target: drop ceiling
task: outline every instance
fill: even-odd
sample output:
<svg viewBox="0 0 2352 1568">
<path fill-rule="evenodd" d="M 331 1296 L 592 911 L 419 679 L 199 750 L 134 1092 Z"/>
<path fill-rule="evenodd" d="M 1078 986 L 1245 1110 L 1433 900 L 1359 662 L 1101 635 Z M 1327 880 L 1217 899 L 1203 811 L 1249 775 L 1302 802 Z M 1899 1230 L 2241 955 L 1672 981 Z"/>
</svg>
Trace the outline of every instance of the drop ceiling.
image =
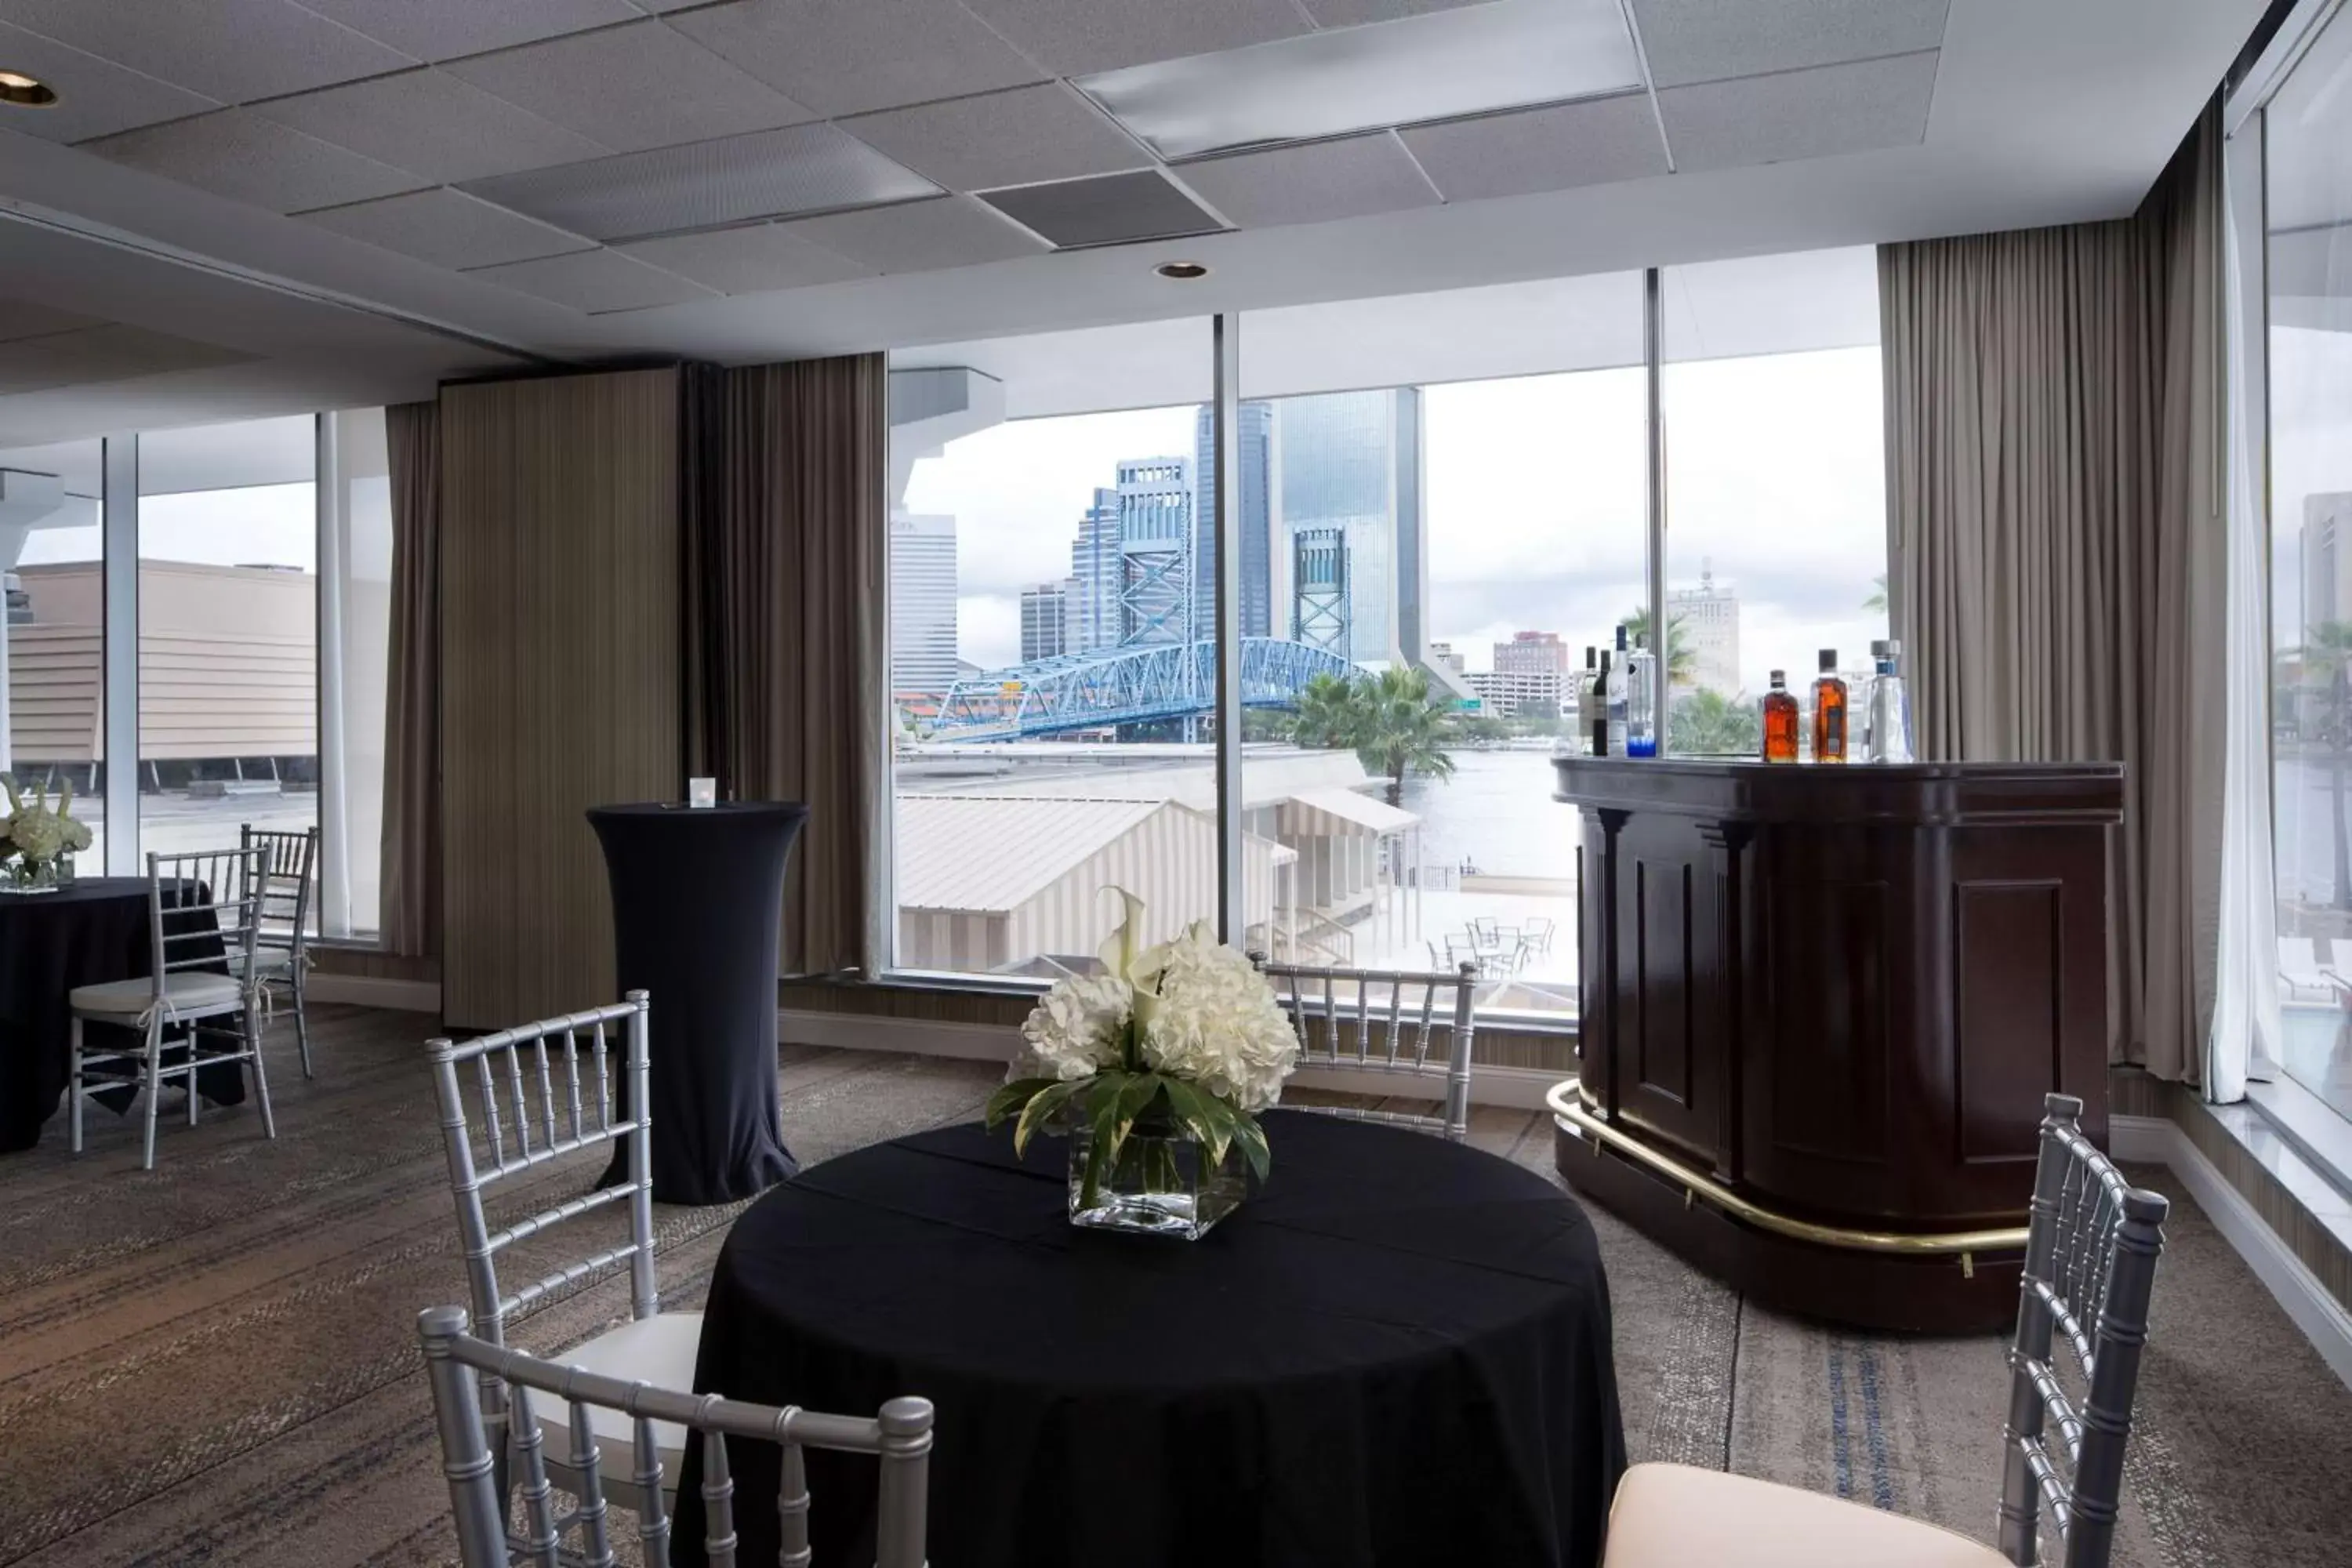
<svg viewBox="0 0 2352 1568">
<path fill-rule="evenodd" d="M 0 109 L 0 295 L 188 342 L 220 357 L 61 389 L 0 379 L 0 440 L 426 394 L 439 375 L 664 353 L 747 361 L 1593 273 L 1634 266 L 2109 216 L 2133 206 L 2258 17 L 2262 0 L 0 0 L 0 66 L 41 77 L 61 94 L 51 110 Z M 1150 269 L 1178 255 L 1211 264 L 1207 280 L 1178 286 Z"/>
</svg>

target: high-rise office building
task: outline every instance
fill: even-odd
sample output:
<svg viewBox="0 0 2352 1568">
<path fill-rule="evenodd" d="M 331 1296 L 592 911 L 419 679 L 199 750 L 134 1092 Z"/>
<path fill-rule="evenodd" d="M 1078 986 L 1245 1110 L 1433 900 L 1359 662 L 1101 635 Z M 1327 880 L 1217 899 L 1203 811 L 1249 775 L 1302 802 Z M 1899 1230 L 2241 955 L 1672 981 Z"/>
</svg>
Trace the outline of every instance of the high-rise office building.
<svg viewBox="0 0 2352 1568">
<path fill-rule="evenodd" d="M 1277 632 L 1365 663 L 1426 667 L 1427 578 L 1420 389 L 1401 388 L 1286 397 L 1273 405 L 1271 490 L 1276 501 L 1272 571 Z"/>
<path fill-rule="evenodd" d="M 1023 591 L 1020 601 L 1021 658 L 1023 662 L 1059 657 L 1069 651 L 1070 604 L 1076 579 L 1065 579 L 1059 582 L 1041 584 Z"/>
<path fill-rule="evenodd" d="M 1465 681 L 1479 695 L 1484 710 L 1495 716 L 1514 717 L 1546 710 L 1554 717 L 1574 705 L 1570 690 L 1571 667 L 1569 648 L 1554 632 L 1520 631 L 1508 641 L 1494 643 L 1492 671 L 1467 675 Z"/>
<path fill-rule="evenodd" d="M 1092 651 L 1116 646 L 1118 640 L 1118 589 L 1120 575 L 1118 500 L 1116 489 L 1097 487 L 1092 503 L 1081 517 L 1078 534 L 1072 549 L 1072 601 L 1068 607 L 1072 628 L 1067 646 L 1070 652 Z"/>
<path fill-rule="evenodd" d="M 1238 444 L 1241 636 L 1274 636 L 1271 561 L 1273 407 L 1268 402 L 1253 400 L 1240 403 L 1237 409 Z M 1196 480 L 1193 614 L 1196 637 L 1206 637 L 1214 624 L 1215 513 L 1213 497 L 1217 482 L 1213 408 L 1203 405 L 1196 415 L 1194 468 Z"/>
<path fill-rule="evenodd" d="M 2352 492 L 2336 491 L 2305 495 L 2299 541 L 2301 557 L 2303 635 L 2294 638 L 2298 643 L 2308 641 L 2312 627 L 2352 621 Z"/>
<path fill-rule="evenodd" d="M 1712 578 L 1711 563 L 1704 563 L 1698 587 L 1673 590 L 1668 596 L 1666 617 L 1671 636 L 1678 636 L 1691 655 L 1688 676 L 1672 683 L 1680 688 L 1713 690 L 1730 697 L 1742 689 L 1739 657 L 1739 604 L 1733 588 L 1718 587 Z"/>
<path fill-rule="evenodd" d="M 888 538 L 888 565 L 893 689 L 901 692 L 945 692 L 956 679 L 958 661 L 958 617 L 957 525 L 954 516 L 901 514 L 891 518 Z"/>
</svg>

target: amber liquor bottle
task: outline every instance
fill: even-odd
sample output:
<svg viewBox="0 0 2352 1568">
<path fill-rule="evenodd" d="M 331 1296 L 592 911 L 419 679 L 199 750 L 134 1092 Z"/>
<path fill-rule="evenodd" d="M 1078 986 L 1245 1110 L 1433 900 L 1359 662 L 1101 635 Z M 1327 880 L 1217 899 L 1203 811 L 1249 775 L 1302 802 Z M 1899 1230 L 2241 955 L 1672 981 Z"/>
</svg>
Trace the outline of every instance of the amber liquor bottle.
<svg viewBox="0 0 2352 1568">
<path fill-rule="evenodd" d="M 1797 698 L 1786 689 L 1784 670 L 1770 671 L 1770 688 L 1761 705 L 1762 738 L 1762 760 L 1768 763 L 1796 763 L 1799 759 L 1800 710 Z"/>
<path fill-rule="evenodd" d="M 1836 673 L 1836 650 L 1822 649 L 1819 656 L 1820 673 L 1813 686 L 1812 760 L 1818 763 L 1843 763 L 1847 761 L 1848 693 L 1846 685 Z"/>
</svg>

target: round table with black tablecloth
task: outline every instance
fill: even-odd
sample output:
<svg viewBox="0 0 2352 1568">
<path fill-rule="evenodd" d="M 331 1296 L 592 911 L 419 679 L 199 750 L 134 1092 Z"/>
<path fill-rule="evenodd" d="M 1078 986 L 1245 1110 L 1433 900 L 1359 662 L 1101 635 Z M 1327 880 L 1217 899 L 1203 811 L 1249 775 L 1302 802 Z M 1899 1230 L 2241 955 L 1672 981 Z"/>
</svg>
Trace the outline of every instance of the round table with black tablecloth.
<svg viewBox="0 0 2352 1568">
<path fill-rule="evenodd" d="M 811 1168 L 738 1219 L 709 1286 L 695 1388 L 733 1398 L 864 1415 L 901 1394 L 935 1402 L 929 1553 L 939 1568 L 1114 1568 L 1480 1564 L 1480 1568 L 1584 1568 L 1598 1562 L 1608 1505 L 1624 1461 L 1605 1277 L 1587 1215 L 1544 1177 L 1491 1155 L 1413 1131 L 1276 1110 L 1265 1119 L 1275 1163 L 1269 1184 L 1198 1243 L 1077 1230 L 1066 1224 L 1064 1142 L 1042 1137 L 1016 1162 L 1007 1134 L 959 1125 L 875 1146 Z M 809 1453 L 816 1562 L 872 1562 L 873 1460 Z M 773 1561 L 777 1450 L 730 1443 L 743 1562 Z M 679 1494 L 679 1560 L 699 1562 L 698 1468 L 690 1457 Z"/>
<path fill-rule="evenodd" d="M 621 991 L 648 992 L 653 1197 L 667 1205 L 718 1205 L 756 1195 L 798 1169 L 782 1139 L 776 1026 L 782 889 L 787 859 L 809 810 L 791 803 L 730 803 L 701 808 L 663 804 L 599 806 L 586 814 L 604 849 L 614 911 L 616 970 Z M 627 1170 L 625 1147 L 616 1150 L 604 1181 L 616 1184 Z"/>
<path fill-rule="evenodd" d="M 69 1076 L 70 992 L 77 986 L 149 975 L 152 972 L 148 881 L 135 878 L 84 878 L 49 893 L 0 895 L 0 1152 L 26 1149 L 37 1143 L 42 1124 L 60 1106 Z M 244 1078 L 235 1063 L 198 1073 L 200 1093 L 216 1104 L 239 1104 L 245 1097 Z M 110 1026 L 86 1025 L 92 1040 Z"/>
</svg>

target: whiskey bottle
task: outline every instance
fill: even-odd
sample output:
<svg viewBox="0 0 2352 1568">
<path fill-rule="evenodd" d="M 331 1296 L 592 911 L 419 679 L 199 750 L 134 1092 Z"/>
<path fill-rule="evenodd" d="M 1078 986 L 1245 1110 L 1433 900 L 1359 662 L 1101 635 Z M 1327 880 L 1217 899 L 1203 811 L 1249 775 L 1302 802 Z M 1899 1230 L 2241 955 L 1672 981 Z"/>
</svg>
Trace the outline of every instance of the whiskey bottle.
<svg viewBox="0 0 2352 1568">
<path fill-rule="evenodd" d="M 1800 712 L 1797 698 L 1786 689 L 1784 671 L 1777 669 L 1770 671 L 1770 689 L 1761 703 L 1762 760 L 1769 763 L 1795 763 L 1799 759 Z"/>
<path fill-rule="evenodd" d="M 1819 656 L 1820 673 L 1813 685 L 1812 759 L 1817 763 L 1844 763 L 1847 760 L 1847 687 L 1836 672 L 1836 650 L 1822 649 Z"/>
</svg>

